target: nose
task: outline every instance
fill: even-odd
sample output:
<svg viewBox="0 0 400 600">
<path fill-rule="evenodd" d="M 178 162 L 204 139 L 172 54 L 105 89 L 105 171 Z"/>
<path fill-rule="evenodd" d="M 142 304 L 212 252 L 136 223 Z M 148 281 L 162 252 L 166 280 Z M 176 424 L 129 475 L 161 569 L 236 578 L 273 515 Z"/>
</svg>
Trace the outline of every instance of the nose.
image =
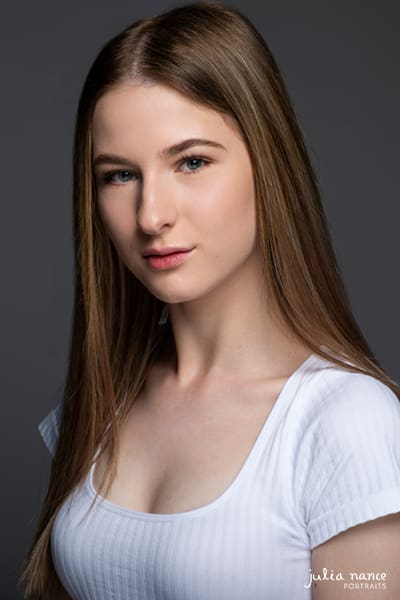
<svg viewBox="0 0 400 600">
<path fill-rule="evenodd" d="M 152 235 L 158 234 L 164 227 L 173 225 L 176 219 L 176 205 L 173 198 L 174 192 L 170 185 L 168 186 L 166 181 L 158 174 L 154 174 L 146 177 L 142 177 L 137 207 L 137 223 L 141 230 L 147 234 Z"/>
</svg>

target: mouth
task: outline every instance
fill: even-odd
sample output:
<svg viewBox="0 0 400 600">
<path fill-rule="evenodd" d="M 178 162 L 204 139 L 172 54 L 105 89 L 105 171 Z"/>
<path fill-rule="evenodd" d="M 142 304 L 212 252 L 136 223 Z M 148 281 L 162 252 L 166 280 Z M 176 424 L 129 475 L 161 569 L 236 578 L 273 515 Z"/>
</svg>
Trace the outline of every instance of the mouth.
<svg viewBox="0 0 400 600">
<path fill-rule="evenodd" d="M 189 250 L 183 251 L 179 251 L 166 254 L 162 255 L 152 255 L 144 256 L 144 259 L 150 267 L 156 270 L 164 270 L 173 268 L 181 264 L 186 261 L 193 252 L 194 248 Z"/>
</svg>

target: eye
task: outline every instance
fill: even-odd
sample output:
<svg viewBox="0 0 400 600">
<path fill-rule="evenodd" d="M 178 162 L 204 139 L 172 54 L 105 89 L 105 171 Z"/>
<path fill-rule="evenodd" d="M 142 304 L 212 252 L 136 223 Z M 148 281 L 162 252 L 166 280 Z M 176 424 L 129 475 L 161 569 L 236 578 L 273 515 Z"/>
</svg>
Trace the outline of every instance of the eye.
<svg viewBox="0 0 400 600">
<path fill-rule="evenodd" d="M 104 183 L 109 184 L 122 185 L 132 180 L 136 176 L 129 171 L 125 170 L 116 170 L 109 172 L 105 173 L 102 178 Z"/>
<path fill-rule="evenodd" d="M 203 167 L 207 166 L 211 161 L 202 157 L 196 156 L 186 156 L 181 159 L 180 163 L 181 167 L 183 166 L 187 166 L 187 168 L 182 168 L 183 172 L 190 174 L 199 171 Z"/>
</svg>

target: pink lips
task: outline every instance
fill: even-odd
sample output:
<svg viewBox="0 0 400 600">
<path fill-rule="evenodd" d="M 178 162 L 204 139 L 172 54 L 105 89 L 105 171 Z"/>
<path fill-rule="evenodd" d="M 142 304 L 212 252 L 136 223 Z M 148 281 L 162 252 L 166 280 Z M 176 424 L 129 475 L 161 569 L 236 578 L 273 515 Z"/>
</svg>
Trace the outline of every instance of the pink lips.
<svg viewBox="0 0 400 600">
<path fill-rule="evenodd" d="M 152 255 L 164 255 L 181 252 L 185 252 L 191 249 L 183 247 L 168 246 L 166 246 L 162 248 L 151 247 L 143 253 L 143 256 L 146 257 Z"/>
<path fill-rule="evenodd" d="M 163 270 L 167 269 L 172 268 L 181 264 L 186 260 L 193 250 L 192 249 L 185 251 L 180 251 L 162 255 L 156 255 L 144 256 L 145 260 L 151 267 L 157 270 Z"/>
</svg>

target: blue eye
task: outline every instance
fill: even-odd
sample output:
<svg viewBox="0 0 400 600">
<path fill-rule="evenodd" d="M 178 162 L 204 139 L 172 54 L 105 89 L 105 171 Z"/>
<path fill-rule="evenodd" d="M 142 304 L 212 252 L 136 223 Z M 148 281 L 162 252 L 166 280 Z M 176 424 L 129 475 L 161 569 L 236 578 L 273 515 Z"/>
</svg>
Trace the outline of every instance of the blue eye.
<svg viewBox="0 0 400 600">
<path fill-rule="evenodd" d="M 206 166 L 210 163 L 210 161 L 200 157 L 196 156 L 190 156 L 186 157 L 183 157 L 182 162 L 181 160 L 181 165 L 187 165 L 188 169 L 183 169 L 184 172 L 189 173 L 194 173 L 198 171 L 201 167 Z"/>
<path fill-rule="evenodd" d="M 104 177 L 104 181 L 107 183 L 113 183 L 118 185 L 123 184 L 129 182 L 133 178 L 133 174 L 130 172 L 126 170 L 119 170 L 111 172 L 105 174 Z"/>
</svg>

